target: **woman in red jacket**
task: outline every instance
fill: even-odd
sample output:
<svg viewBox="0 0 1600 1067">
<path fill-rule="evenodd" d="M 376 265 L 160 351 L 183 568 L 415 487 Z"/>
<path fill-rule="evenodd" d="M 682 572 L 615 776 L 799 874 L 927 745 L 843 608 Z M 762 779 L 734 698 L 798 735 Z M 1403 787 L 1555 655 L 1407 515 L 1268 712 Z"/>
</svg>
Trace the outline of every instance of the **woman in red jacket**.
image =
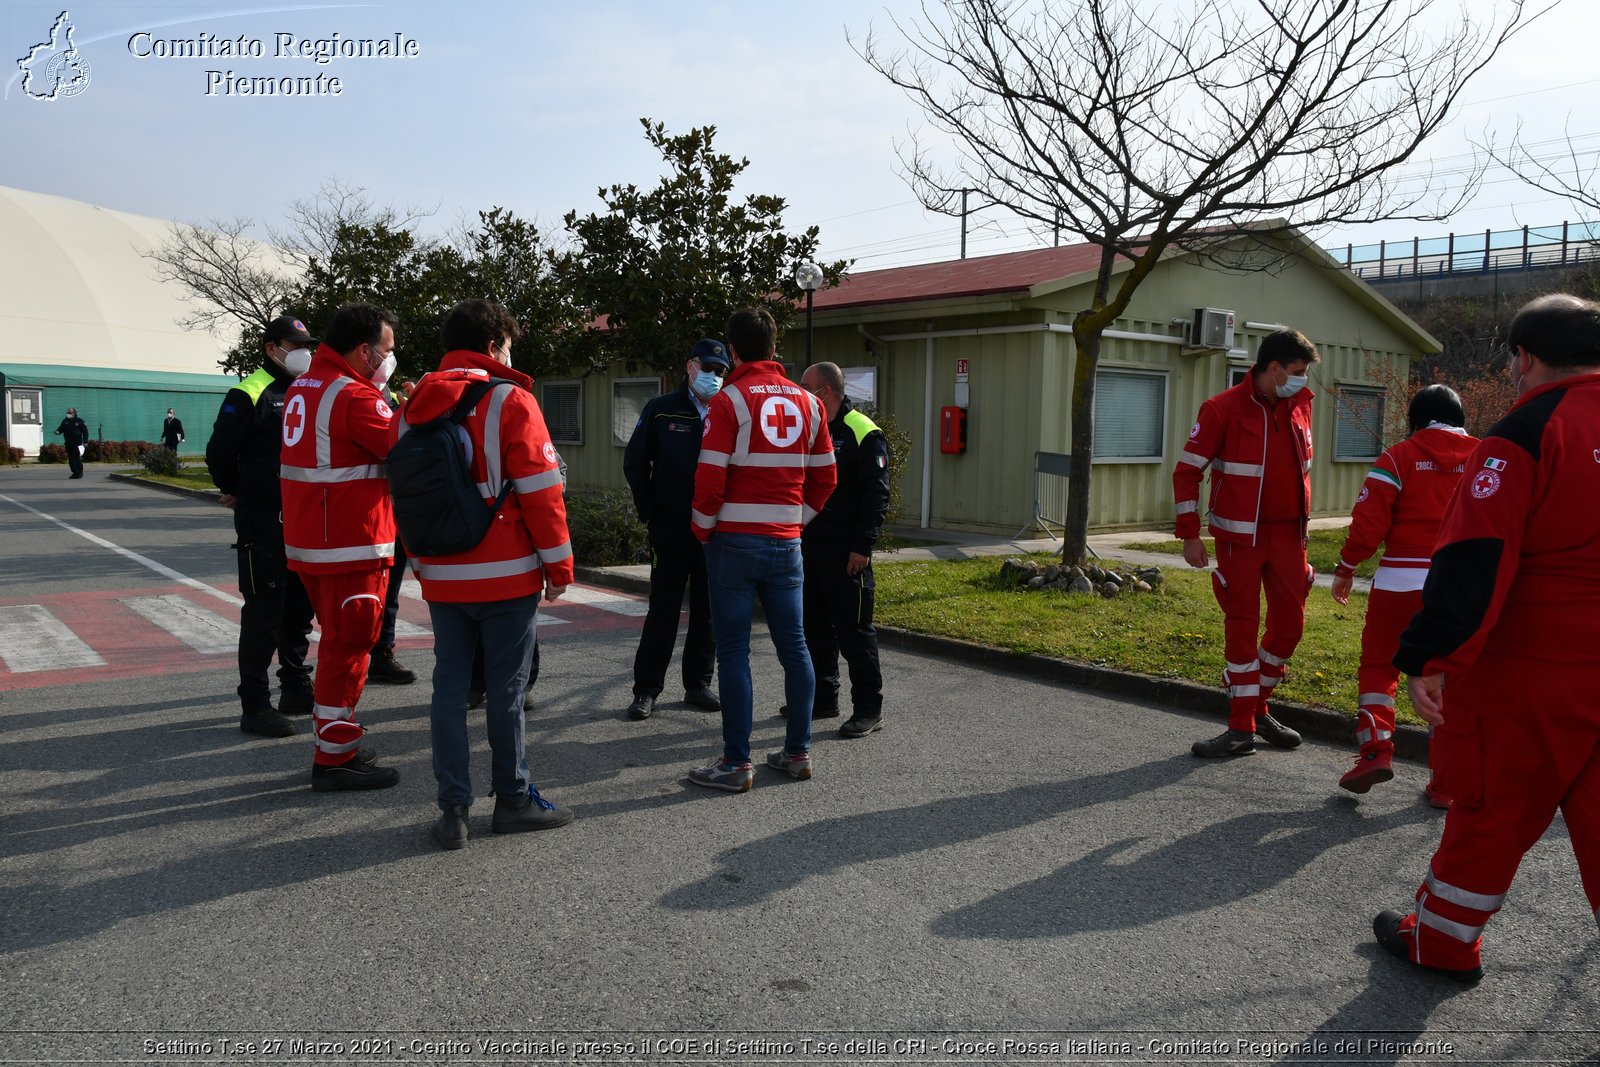
<svg viewBox="0 0 1600 1067">
<path fill-rule="evenodd" d="M 1443 513 L 1464 471 L 1463 465 L 1479 441 L 1463 430 L 1464 414 L 1459 396 L 1450 387 L 1436 383 L 1417 392 L 1408 410 L 1410 436 L 1384 452 L 1368 474 L 1354 506 L 1351 525 L 1335 571 L 1332 594 L 1337 603 L 1347 604 L 1356 568 L 1382 544 L 1385 551 L 1373 580 L 1362 639 L 1356 736 L 1360 746 L 1354 767 L 1339 779 L 1341 788 L 1364 794 L 1374 785 L 1393 779 L 1392 761 L 1398 670 L 1392 664 L 1402 632 L 1419 609 Z M 1433 805 L 1447 808 L 1450 800 L 1435 791 L 1431 780 L 1426 791 Z"/>
</svg>

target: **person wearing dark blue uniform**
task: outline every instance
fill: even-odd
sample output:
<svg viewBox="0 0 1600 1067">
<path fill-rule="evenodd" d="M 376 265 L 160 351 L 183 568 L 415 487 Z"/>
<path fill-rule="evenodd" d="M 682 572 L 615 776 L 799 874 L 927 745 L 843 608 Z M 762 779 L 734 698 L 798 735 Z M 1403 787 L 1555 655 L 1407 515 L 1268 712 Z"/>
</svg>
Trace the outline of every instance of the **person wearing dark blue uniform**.
<svg viewBox="0 0 1600 1067">
<path fill-rule="evenodd" d="M 715 646 L 711 624 L 704 550 L 691 532 L 691 507 L 708 403 L 715 396 L 732 364 L 724 344 L 707 338 L 696 343 L 685 366 L 686 378 L 681 387 L 646 404 L 625 451 L 624 470 L 640 520 L 647 525 L 652 553 L 649 606 L 634 663 L 633 699 L 626 711 L 630 719 L 641 720 L 653 715 L 675 647 L 685 587 L 689 588 L 689 617 L 682 662 L 682 676 L 686 701 L 707 711 L 720 711 L 720 700 L 710 687 L 715 663 Z"/>
<path fill-rule="evenodd" d="M 846 394 L 843 373 L 836 364 L 821 362 L 806 369 L 800 383 L 818 398 L 826 412 L 834 448 L 838 483 L 824 508 L 805 528 L 802 537 L 805 636 L 817 678 L 812 718 L 839 716 L 839 656 L 847 662 L 851 685 L 852 716 L 840 727 L 840 737 L 859 738 L 878 730 L 882 723 L 882 678 L 873 614 L 875 585 L 870 556 L 880 536 L 890 502 L 889 453 L 885 433 L 865 414 L 855 409 Z"/>
<path fill-rule="evenodd" d="M 298 575 L 288 569 L 284 545 L 279 459 L 285 396 L 291 382 L 308 367 L 314 342 L 299 319 L 286 315 L 272 321 L 264 333 L 262 366 L 225 395 L 206 449 L 207 466 L 224 505 L 232 510 L 237 539 L 240 590 L 245 602 L 241 610 L 238 658 L 241 681 L 237 690 L 242 705 L 241 730 L 262 736 L 283 737 L 296 733 L 287 715 L 310 715 L 313 706 L 312 671 L 305 663 L 315 613 Z M 272 703 L 268 671 L 274 654 L 278 655 L 281 696 L 277 708 Z"/>
</svg>

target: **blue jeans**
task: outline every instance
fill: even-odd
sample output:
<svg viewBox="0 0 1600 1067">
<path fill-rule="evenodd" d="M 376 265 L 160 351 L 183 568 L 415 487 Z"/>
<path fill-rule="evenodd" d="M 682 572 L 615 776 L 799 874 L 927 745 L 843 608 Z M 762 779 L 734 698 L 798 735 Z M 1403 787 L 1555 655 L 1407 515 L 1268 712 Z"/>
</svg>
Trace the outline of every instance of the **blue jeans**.
<svg viewBox="0 0 1600 1067">
<path fill-rule="evenodd" d="M 785 750 L 792 754 L 808 753 L 811 737 L 811 714 L 815 681 L 803 629 L 803 570 L 800 540 L 735 533 L 714 533 L 705 546 L 709 593 L 722 712 L 725 761 L 736 765 L 750 759 L 750 741 L 753 723 L 753 695 L 749 657 L 751 624 L 755 597 L 759 595 L 775 650 L 785 673 L 785 698 L 789 709 Z"/>
<path fill-rule="evenodd" d="M 466 719 L 469 682 L 476 648 L 481 644 L 484 658 L 486 715 L 492 766 L 492 794 L 507 797 L 526 795 L 532 780 L 526 760 L 523 699 L 535 637 L 537 609 L 541 594 L 509 600 L 480 603 L 428 602 L 436 646 L 430 714 L 434 772 L 438 785 L 439 808 L 471 805 L 470 751 Z"/>
</svg>

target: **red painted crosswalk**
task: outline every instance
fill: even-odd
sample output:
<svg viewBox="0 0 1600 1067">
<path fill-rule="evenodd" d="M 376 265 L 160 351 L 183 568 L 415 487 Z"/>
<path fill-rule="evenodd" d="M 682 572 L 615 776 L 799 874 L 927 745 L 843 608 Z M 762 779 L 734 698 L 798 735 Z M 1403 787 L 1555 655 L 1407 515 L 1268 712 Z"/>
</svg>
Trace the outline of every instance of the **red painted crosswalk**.
<svg viewBox="0 0 1600 1067">
<path fill-rule="evenodd" d="M 231 668 L 237 651 L 238 609 L 223 599 L 190 586 L 173 584 L 112 591 L 75 592 L 0 599 L 0 691 L 34 688 Z M 540 633 L 550 638 L 621 629 L 637 629 L 645 601 L 593 587 L 573 586 L 561 601 L 540 606 Z M 414 581 L 403 587 L 396 644 L 401 648 L 428 648 L 432 643 L 427 606 L 418 597 Z"/>
</svg>

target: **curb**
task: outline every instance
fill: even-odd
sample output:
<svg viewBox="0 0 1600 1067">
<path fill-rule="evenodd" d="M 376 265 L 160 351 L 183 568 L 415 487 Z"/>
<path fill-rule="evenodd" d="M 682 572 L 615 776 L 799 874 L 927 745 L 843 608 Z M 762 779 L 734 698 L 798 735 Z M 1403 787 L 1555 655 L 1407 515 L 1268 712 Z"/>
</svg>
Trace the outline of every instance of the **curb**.
<svg viewBox="0 0 1600 1067">
<path fill-rule="evenodd" d="M 880 625 L 876 627 L 880 644 L 901 650 L 958 661 L 977 667 L 1108 694 L 1198 714 L 1226 723 L 1229 703 L 1220 689 L 1184 680 L 1157 677 L 1031 653 L 1019 653 L 981 644 Z M 1353 748 L 1354 716 L 1329 709 L 1275 700 L 1268 705 L 1276 718 L 1307 736 Z M 575 570 L 580 581 L 638 594 L 649 594 L 649 579 L 615 573 L 606 568 L 580 566 Z M 1416 726 L 1398 723 L 1393 738 L 1396 758 L 1426 764 L 1428 756 L 1428 731 Z"/>
<path fill-rule="evenodd" d="M 125 472 L 108 472 L 107 478 L 171 494 L 214 503 L 218 502 L 221 496 L 220 491 L 213 489 L 209 490 L 185 488 L 152 481 L 139 475 Z"/>
</svg>

